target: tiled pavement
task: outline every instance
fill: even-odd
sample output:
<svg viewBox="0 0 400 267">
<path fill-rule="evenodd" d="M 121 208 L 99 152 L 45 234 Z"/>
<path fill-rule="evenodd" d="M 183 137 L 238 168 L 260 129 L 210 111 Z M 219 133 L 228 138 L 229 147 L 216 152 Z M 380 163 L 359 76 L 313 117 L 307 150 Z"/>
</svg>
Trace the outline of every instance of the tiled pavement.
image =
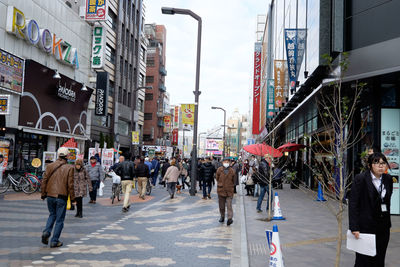
<svg viewBox="0 0 400 267">
<path fill-rule="evenodd" d="M 187 191 L 173 199 L 169 199 L 168 195 L 164 188 L 159 186 L 151 192 L 153 198 L 146 201 L 136 202 L 131 206 L 131 211 L 127 213 L 121 213 L 121 206 L 110 206 L 106 195 L 95 205 L 88 204 L 85 200 L 83 210 L 84 218 L 80 219 L 74 217 L 75 211 L 67 211 L 64 229 L 60 239 L 64 244 L 62 248 L 51 249 L 40 243 L 40 236 L 48 215 L 45 202 L 39 201 L 39 195 L 28 197 L 29 200 L 16 200 L 27 197 L 18 194 L 10 193 L 5 197 L 0 195 L 0 266 L 229 266 L 232 247 L 232 228 L 218 222 L 219 218 L 215 194 L 212 200 L 202 200 L 199 194 L 195 197 L 190 197 Z M 131 198 L 137 200 L 135 196 Z"/>
<path fill-rule="evenodd" d="M 275 190 L 278 192 L 283 215 L 287 219 L 284 221 L 279 221 L 265 222 L 267 215 L 265 211 L 266 196 L 262 206 L 263 213 L 256 213 L 256 198 L 247 196 L 243 196 L 245 205 L 249 262 L 251 267 L 264 266 L 268 264 L 269 253 L 267 247 L 265 229 L 272 229 L 273 224 L 277 224 L 284 258 L 285 266 L 308 267 L 327 267 L 334 266 L 336 249 L 336 243 L 335 238 L 337 231 L 337 227 L 336 220 L 332 213 L 325 207 L 325 203 L 314 201 L 317 196 L 308 194 L 299 189 L 290 189 L 286 184 L 283 190 Z M 392 216 L 392 231 L 388 249 L 386 256 L 386 267 L 396 267 L 400 266 L 400 216 Z M 341 266 L 346 267 L 354 266 L 354 253 L 346 249 L 346 239 L 342 244 L 342 249 Z M 347 231 L 348 228 L 347 209 L 344 213 L 343 232 Z"/>
</svg>

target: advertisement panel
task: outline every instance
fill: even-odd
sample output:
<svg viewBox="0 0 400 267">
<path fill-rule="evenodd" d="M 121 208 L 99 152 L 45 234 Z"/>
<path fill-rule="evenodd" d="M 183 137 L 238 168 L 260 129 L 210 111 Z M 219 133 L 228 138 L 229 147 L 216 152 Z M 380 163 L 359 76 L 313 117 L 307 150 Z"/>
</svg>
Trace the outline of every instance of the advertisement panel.
<svg viewBox="0 0 400 267">
<path fill-rule="evenodd" d="M 0 88 L 9 91 L 13 93 L 21 94 L 23 93 L 24 75 L 24 67 L 25 63 L 23 59 L 9 53 L 4 50 L 0 49 Z"/>
<path fill-rule="evenodd" d="M 174 109 L 174 118 L 173 127 L 175 128 L 179 128 L 179 106 L 175 106 Z"/>
<path fill-rule="evenodd" d="M 110 148 L 112 149 L 102 149 L 101 165 L 108 170 L 113 164 L 114 156 L 114 149 Z"/>
<path fill-rule="evenodd" d="M 274 79 L 268 79 L 267 82 L 267 110 L 266 112 L 267 116 L 265 117 L 269 118 L 273 118 L 275 110 L 275 100 L 274 83 Z"/>
<path fill-rule="evenodd" d="M 138 145 L 140 142 L 140 135 L 138 131 L 132 131 L 132 144 L 134 145 Z"/>
<path fill-rule="evenodd" d="M 173 129 L 172 134 L 172 144 L 173 146 L 177 146 L 178 144 L 179 135 L 179 131 L 178 128 L 174 128 L 176 129 Z"/>
<path fill-rule="evenodd" d="M 95 25 L 93 28 L 92 52 L 91 63 L 91 67 L 94 69 L 99 69 L 103 68 L 104 64 L 105 56 L 105 48 L 106 32 L 107 32 L 105 27 L 100 25 Z"/>
<path fill-rule="evenodd" d="M 381 109 L 381 151 L 386 157 L 389 163 L 390 167 L 388 174 L 399 177 L 400 171 L 400 156 L 399 152 L 400 148 L 400 109 Z"/>
<path fill-rule="evenodd" d="M 278 108 L 282 107 L 286 100 L 286 96 L 285 92 L 287 91 L 286 84 L 287 63 L 285 60 L 274 60 L 274 76 L 275 96 L 275 107 Z"/>
<path fill-rule="evenodd" d="M 255 42 L 254 61 L 254 66 L 253 87 L 253 118 L 252 133 L 255 134 L 259 134 L 260 126 L 260 118 L 261 94 L 260 90 L 261 84 L 261 54 L 262 44 L 261 42 L 257 42 L 256 44 Z"/>
<path fill-rule="evenodd" d="M 289 81 L 289 86 L 291 91 L 294 92 L 296 89 L 296 82 L 298 78 L 300 68 L 303 60 L 304 54 L 307 35 L 307 29 L 285 29 L 285 39 L 287 58 L 288 69 Z"/>
<path fill-rule="evenodd" d="M 108 94 L 109 76 L 108 72 L 97 72 L 96 90 L 95 109 L 95 115 L 100 116 L 106 116 L 107 114 L 108 98 Z"/>
<path fill-rule="evenodd" d="M 0 115 L 4 115 L 9 114 L 10 110 L 10 95 L 0 95 Z"/>
<path fill-rule="evenodd" d="M 164 123 L 164 133 L 169 133 L 171 129 L 171 115 L 165 115 L 163 119 Z"/>
<path fill-rule="evenodd" d="M 92 21 L 103 21 L 107 19 L 107 14 L 108 10 L 107 5 L 107 0 L 86 0 L 85 7 L 85 20 Z"/>
<path fill-rule="evenodd" d="M 182 121 L 183 125 L 194 125 L 194 117 L 195 105 L 193 104 L 182 104 L 181 107 Z"/>
</svg>

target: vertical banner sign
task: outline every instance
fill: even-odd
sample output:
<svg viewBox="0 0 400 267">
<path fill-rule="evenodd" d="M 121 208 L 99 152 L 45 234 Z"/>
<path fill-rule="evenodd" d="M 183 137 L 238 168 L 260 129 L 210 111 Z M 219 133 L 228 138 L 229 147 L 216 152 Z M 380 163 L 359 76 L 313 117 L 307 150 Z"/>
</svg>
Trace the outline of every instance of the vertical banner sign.
<svg viewBox="0 0 400 267">
<path fill-rule="evenodd" d="M 304 55 L 307 32 L 306 29 L 285 29 L 285 38 L 287 57 L 288 66 L 289 82 L 289 86 L 291 91 L 296 91 L 296 83 L 299 73 L 300 67 L 302 63 Z"/>
<path fill-rule="evenodd" d="M 389 174 L 395 176 L 400 176 L 400 109 L 381 109 L 381 151 L 386 157 L 388 161 L 390 168 L 388 171 Z"/>
<path fill-rule="evenodd" d="M 260 106 L 261 96 L 260 92 L 261 80 L 261 57 L 262 43 L 260 42 L 256 42 L 255 44 L 254 59 L 254 67 L 253 88 L 253 118 L 252 133 L 255 134 L 259 134 L 260 130 Z"/>
<path fill-rule="evenodd" d="M 181 105 L 182 121 L 183 125 L 194 125 L 194 117 L 195 105 L 193 104 L 183 104 Z"/>
<path fill-rule="evenodd" d="M 13 93 L 21 94 L 23 93 L 24 75 L 24 65 L 25 61 L 21 58 L 20 58 L 1 49 L 0 50 L 0 88 L 9 91 Z"/>
<path fill-rule="evenodd" d="M 140 141 L 140 137 L 139 139 L 140 136 L 138 131 L 132 131 L 132 145 L 139 145 Z"/>
<path fill-rule="evenodd" d="M 97 72 L 96 90 L 95 109 L 95 115 L 100 116 L 107 116 L 108 98 L 109 75 L 108 72 Z"/>
<path fill-rule="evenodd" d="M 177 146 L 178 144 L 178 140 L 179 132 L 178 128 L 174 128 L 176 129 L 173 129 L 172 134 L 172 144 L 173 146 Z"/>
<path fill-rule="evenodd" d="M 98 69 L 103 67 L 104 66 L 105 54 L 105 49 L 106 31 L 105 27 L 99 25 L 95 25 L 93 29 L 93 35 L 92 50 L 91 67 L 94 69 Z"/>
<path fill-rule="evenodd" d="M 287 90 L 287 88 L 285 88 L 286 84 L 286 64 L 287 64 L 285 60 L 274 60 L 274 74 L 275 98 L 275 107 L 279 108 L 283 106 L 283 104 L 285 101 L 285 93 Z"/>
<path fill-rule="evenodd" d="M 0 95 L 0 115 L 5 115 L 10 113 L 10 95 Z"/>
<path fill-rule="evenodd" d="M 85 8 L 86 6 L 85 15 L 85 20 L 92 21 L 103 21 L 107 20 L 107 14 L 108 10 L 107 5 L 107 0 L 86 0 Z"/>
<path fill-rule="evenodd" d="M 266 112 L 267 114 L 267 118 L 273 118 L 275 109 L 275 100 L 274 83 L 274 79 L 268 79 L 267 82 L 267 108 Z"/>
<path fill-rule="evenodd" d="M 171 115 L 168 115 L 164 116 L 163 121 L 164 119 L 164 133 L 169 133 L 171 128 Z"/>
<path fill-rule="evenodd" d="M 175 128 L 179 128 L 179 106 L 175 106 L 174 109 L 174 120 L 173 127 Z"/>
</svg>

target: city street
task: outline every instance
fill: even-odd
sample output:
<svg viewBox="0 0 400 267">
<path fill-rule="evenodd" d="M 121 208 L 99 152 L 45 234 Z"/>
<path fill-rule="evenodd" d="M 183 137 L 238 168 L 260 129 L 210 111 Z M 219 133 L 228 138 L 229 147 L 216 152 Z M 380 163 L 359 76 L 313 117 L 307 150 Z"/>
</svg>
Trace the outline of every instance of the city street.
<svg viewBox="0 0 400 267">
<path fill-rule="evenodd" d="M 129 213 L 121 213 L 122 201 L 111 207 L 108 195 L 99 199 L 96 205 L 88 204 L 85 198 L 82 219 L 74 218 L 75 211 L 68 211 L 60 240 L 65 244 L 60 248 L 50 248 L 41 244 L 40 237 L 48 215 L 46 204 L 40 200 L 40 195 L 27 196 L 22 193 L 9 192 L 6 196 L 0 196 L 0 266 L 159 266 L 229 266 L 232 240 L 232 228 L 218 222 L 219 216 L 215 194 L 211 200 L 202 200 L 199 195 L 190 198 L 186 189 L 183 194 L 178 194 L 175 199 L 170 199 L 164 187 L 158 186 L 153 191 L 151 196 L 144 201 L 139 201 L 135 190 L 131 191 L 134 202 L 131 206 Z M 110 190 L 110 184 L 106 189 L 107 194 Z"/>
</svg>

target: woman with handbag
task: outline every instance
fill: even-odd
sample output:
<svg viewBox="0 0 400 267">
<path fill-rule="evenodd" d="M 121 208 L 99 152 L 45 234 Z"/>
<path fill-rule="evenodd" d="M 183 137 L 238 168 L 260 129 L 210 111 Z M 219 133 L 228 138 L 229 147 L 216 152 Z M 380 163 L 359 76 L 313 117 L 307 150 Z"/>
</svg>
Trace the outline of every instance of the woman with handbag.
<svg viewBox="0 0 400 267">
<path fill-rule="evenodd" d="M 166 181 L 167 185 L 167 190 L 169 193 L 172 200 L 174 197 L 176 184 L 177 184 L 180 173 L 180 171 L 176 165 L 176 161 L 174 160 L 173 159 L 170 163 L 171 165 L 167 170 L 163 178 L 163 181 Z"/>
<path fill-rule="evenodd" d="M 75 216 L 75 217 L 82 218 L 82 201 L 83 197 L 86 197 L 87 193 L 87 186 L 89 187 L 89 191 L 92 192 L 92 184 L 89 175 L 87 171 L 84 167 L 84 164 L 82 159 L 77 159 L 75 163 L 74 174 L 74 186 L 75 198 L 77 206 L 77 212 Z"/>
</svg>

